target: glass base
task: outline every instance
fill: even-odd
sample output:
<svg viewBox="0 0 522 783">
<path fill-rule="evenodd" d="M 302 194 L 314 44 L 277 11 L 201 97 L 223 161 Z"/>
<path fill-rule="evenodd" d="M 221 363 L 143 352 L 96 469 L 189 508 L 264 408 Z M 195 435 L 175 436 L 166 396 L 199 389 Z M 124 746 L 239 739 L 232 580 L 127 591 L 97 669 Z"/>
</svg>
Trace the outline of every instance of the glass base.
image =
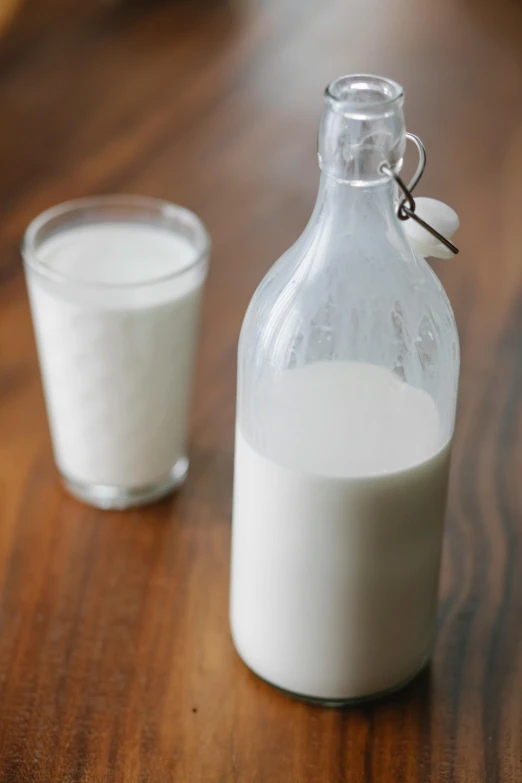
<svg viewBox="0 0 522 783">
<path fill-rule="evenodd" d="M 138 487 L 129 488 L 109 485 L 84 483 L 71 478 L 61 473 L 63 483 L 68 492 L 76 498 L 89 505 L 106 510 L 119 510 L 151 504 L 170 494 L 184 482 L 187 476 L 189 463 L 188 458 L 184 456 L 179 459 L 167 476 L 156 482 Z"/>
</svg>

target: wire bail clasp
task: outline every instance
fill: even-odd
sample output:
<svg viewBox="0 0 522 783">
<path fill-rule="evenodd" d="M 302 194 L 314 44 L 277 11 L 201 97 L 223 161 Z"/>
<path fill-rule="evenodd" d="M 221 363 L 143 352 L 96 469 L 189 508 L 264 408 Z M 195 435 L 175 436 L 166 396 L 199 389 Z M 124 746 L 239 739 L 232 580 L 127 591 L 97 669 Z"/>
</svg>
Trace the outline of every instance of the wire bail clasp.
<svg viewBox="0 0 522 783">
<path fill-rule="evenodd" d="M 452 242 L 441 234 L 418 215 L 416 213 L 416 205 L 413 197 L 412 192 L 420 180 L 424 171 L 426 163 L 426 153 L 425 148 L 420 138 L 414 134 L 407 132 L 405 137 L 412 141 L 416 145 L 419 155 L 419 162 L 413 178 L 407 186 L 398 174 L 393 171 L 388 163 L 382 163 L 380 167 L 382 172 L 393 178 L 397 184 L 403 196 L 399 201 L 397 209 L 397 216 L 401 221 L 405 221 L 411 218 L 435 237 L 453 253 L 458 254 L 459 250 Z"/>
</svg>

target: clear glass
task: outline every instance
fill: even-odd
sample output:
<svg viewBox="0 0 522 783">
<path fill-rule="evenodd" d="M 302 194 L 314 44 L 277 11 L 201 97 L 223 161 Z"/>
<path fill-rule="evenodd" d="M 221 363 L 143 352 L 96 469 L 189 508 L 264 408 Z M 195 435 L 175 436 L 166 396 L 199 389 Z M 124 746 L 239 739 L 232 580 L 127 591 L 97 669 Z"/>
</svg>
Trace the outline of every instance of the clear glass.
<svg viewBox="0 0 522 783">
<path fill-rule="evenodd" d="M 197 216 L 184 208 L 156 199 L 117 195 L 75 200 L 54 207 L 37 217 L 26 230 L 22 250 L 55 460 L 64 483 L 69 492 L 91 505 L 104 508 L 122 508 L 149 503 L 171 492 L 184 481 L 187 473 L 186 430 L 202 292 L 207 273 L 210 244 L 207 231 Z"/>
<path fill-rule="evenodd" d="M 455 416 L 459 368 L 459 344 L 453 313 L 442 286 L 426 261 L 412 251 L 396 213 L 396 188 L 380 167 L 383 162 L 400 171 L 405 145 L 402 87 L 379 77 L 359 75 L 339 78 L 327 88 L 319 138 L 320 185 L 314 212 L 302 235 L 271 269 L 255 293 L 245 316 L 239 343 L 231 598 L 231 628 L 238 653 L 258 675 L 286 691 L 328 703 L 345 703 L 387 692 L 412 678 L 429 660 L 435 635 L 437 592 L 449 459 Z M 393 463 L 409 448 L 410 461 Z M 353 422 L 352 408 L 363 412 Z"/>
</svg>

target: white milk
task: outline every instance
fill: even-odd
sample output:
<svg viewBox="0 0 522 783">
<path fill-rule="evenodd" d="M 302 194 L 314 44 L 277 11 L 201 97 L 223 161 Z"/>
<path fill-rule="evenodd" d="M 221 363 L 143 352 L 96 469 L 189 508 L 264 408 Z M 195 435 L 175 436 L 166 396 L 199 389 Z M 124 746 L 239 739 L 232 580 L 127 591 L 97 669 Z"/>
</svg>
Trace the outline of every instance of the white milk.
<svg viewBox="0 0 522 783">
<path fill-rule="evenodd" d="M 263 391 L 258 426 L 264 454 L 252 447 L 241 430 L 237 429 L 233 526 L 231 624 L 237 652 L 256 673 L 277 686 L 296 693 L 325 700 L 352 699 L 373 695 L 397 686 L 414 676 L 429 659 L 434 639 L 441 546 L 451 443 L 445 441 L 433 399 L 426 393 L 403 383 L 385 369 L 365 364 L 336 362 L 314 364 L 283 373 L 276 386 Z"/>
<path fill-rule="evenodd" d="M 161 227 L 142 223 L 109 222 L 73 227 L 48 239 L 39 250 L 39 257 L 50 270 L 66 274 L 69 281 L 48 279 L 31 270 L 27 278 L 55 456 L 58 468 L 66 478 L 77 482 L 139 488 L 165 478 L 185 453 L 186 419 L 196 341 L 202 274 L 190 271 L 176 278 L 175 273 L 189 267 L 197 252 L 188 240 Z"/>
</svg>

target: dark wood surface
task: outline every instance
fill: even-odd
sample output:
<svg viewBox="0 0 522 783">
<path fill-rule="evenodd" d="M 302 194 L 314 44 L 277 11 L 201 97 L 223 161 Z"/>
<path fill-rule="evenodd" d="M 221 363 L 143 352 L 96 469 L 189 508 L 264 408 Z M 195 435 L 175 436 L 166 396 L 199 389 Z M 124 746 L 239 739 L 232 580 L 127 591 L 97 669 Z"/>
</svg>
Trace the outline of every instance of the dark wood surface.
<svg viewBox="0 0 522 783">
<path fill-rule="evenodd" d="M 110 4 L 61 0 L 26 0 L 0 45 L 0 782 L 251 783 L 514 783 L 522 780 L 522 8 L 515 3 L 462 0 L 255 0 Z M 338 74 L 360 70 L 392 75 L 406 87 L 408 128 L 424 137 L 430 162 L 420 192 L 450 201 L 461 214 L 460 257 L 435 264 L 455 308 L 462 341 L 463 364 L 442 580 L 439 637 L 432 668 L 401 694 L 369 706 L 337 712 L 292 701 L 256 679 L 237 659 L 229 637 L 227 616 L 236 340 L 246 304 L 264 272 L 301 231 L 312 207 L 317 185 L 315 142 L 324 85 Z M 24 227 L 37 211 L 70 197 L 117 190 L 161 196 L 195 209 L 208 224 L 214 243 L 205 307 L 192 424 L 190 478 L 178 496 L 149 509 L 124 513 L 101 513 L 73 501 L 59 486 L 53 466 L 18 245 Z"/>
</svg>

